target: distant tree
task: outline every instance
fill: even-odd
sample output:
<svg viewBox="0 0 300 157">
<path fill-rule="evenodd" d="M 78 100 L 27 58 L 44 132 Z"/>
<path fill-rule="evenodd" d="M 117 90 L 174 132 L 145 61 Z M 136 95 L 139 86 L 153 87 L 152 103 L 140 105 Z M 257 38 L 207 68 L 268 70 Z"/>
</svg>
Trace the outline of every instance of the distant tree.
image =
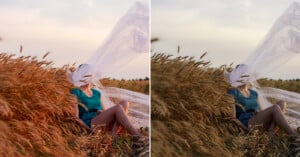
<svg viewBox="0 0 300 157">
<path fill-rule="evenodd" d="M 149 77 L 145 77 L 144 79 L 145 81 L 149 80 Z"/>
</svg>

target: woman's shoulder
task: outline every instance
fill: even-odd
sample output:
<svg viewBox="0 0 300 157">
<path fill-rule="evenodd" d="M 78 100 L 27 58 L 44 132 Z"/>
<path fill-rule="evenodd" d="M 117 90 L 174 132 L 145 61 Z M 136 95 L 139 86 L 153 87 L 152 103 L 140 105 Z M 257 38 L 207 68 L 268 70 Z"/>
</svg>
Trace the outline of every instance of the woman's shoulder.
<svg viewBox="0 0 300 157">
<path fill-rule="evenodd" d="M 250 93 L 250 95 L 253 95 L 257 97 L 258 95 L 257 91 L 253 90 L 254 89 L 249 89 Z"/>
<path fill-rule="evenodd" d="M 94 88 L 90 89 L 94 92 L 92 93 L 95 93 L 100 96 L 101 96 L 101 92 L 97 89 Z"/>
<path fill-rule="evenodd" d="M 238 93 L 238 89 L 236 88 L 231 88 L 228 90 L 228 94 L 235 95 L 239 94 Z"/>
<path fill-rule="evenodd" d="M 78 88 L 72 88 L 70 92 L 73 94 L 78 96 L 80 94 L 81 90 Z"/>
</svg>

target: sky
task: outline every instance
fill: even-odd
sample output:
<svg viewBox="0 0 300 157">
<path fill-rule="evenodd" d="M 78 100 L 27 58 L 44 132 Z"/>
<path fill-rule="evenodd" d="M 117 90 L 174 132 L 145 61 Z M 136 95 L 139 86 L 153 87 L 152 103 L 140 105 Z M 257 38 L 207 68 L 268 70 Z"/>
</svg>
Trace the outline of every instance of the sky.
<svg viewBox="0 0 300 157">
<path fill-rule="evenodd" d="M 152 32 L 152 38 L 157 36 L 160 40 L 152 44 L 151 48 L 153 53 L 161 52 L 170 54 L 177 55 L 177 46 L 180 45 L 180 51 L 179 55 L 186 56 L 186 55 L 199 57 L 205 52 L 209 52 L 204 59 L 212 61 L 211 66 L 216 67 L 224 64 L 228 65 L 232 63 L 236 65 L 244 61 L 251 53 L 255 49 L 257 44 L 262 40 L 275 21 L 293 1 L 291 0 L 208 0 L 158 0 L 152 0 L 151 26 Z M 270 74 L 266 74 L 266 77 L 278 79 L 279 78 L 285 79 L 300 78 L 300 55 Z"/>
<path fill-rule="evenodd" d="M 20 45 L 24 46 L 22 55 L 31 55 L 41 57 L 47 52 L 51 52 L 47 59 L 54 61 L 54 66 L 59 66 L 76 63 L 77 66 L 84 62 L 98 49 L 109 34 L 120 17 L 122 17 L 130 7 L 134 4 L 136 0 L 112 0 L 108 1 L 100 0 L 0 0 L 0 36 L 2 40 L 0 42 L 0 52 L 4 52 L 12 54 L 18 54 Z M 149 54 L 144 54 L 139 58 L 134 60 L 128 64 L 129 70 L 124 74 L 114 76 L 117 78 L 124 78 L 128 79 L 149 77 Z M 149 2 L 146 0 L 140 0 L 143 2 Z"/>
</svg>

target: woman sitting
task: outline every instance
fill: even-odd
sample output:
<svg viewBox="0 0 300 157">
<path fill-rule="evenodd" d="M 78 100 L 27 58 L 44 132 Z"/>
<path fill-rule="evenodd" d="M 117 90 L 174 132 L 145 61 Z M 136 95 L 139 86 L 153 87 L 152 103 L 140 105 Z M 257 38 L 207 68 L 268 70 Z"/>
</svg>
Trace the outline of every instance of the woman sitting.
<svg viewBox="0 0 300 157">
<path fill-rule="evenodd" d="M 121 103 L 110 108 L 106 109 L 104 104 L 103 104 L 101 92 L 97 90 L 92 88 L 91 79 L 87 77 L 89 69 L 89 65 L 83 64 L 72 74 L 74 75 L 79 74 L 86 77 L 84 80 L 80 80 L 81 83 L 76 83 L 80 85 L 80 86 L 71 90 L 71 93 L 76 96 L 80 104 L 78 106 L 77 103 L 74 107 L 76 111 L 76 115 L 75 116 L 80 118 L 87 127 L 95 131 L 104 127 L 108 128 L 112 131 L 113 137 L 117 137 L 117 132 L 120 126 L 124 127 L 132 136 L 139 138 L 143 136 L 134 127 L 131 123 L 127 115 L 129 104 L 127 101 L 121 101 Z M 109 126 L 113 126 L 111 127 L 109 128 Z"/>
<path fill-rule="evenodd" d="M 280 101 L 276 104 L 262 111 L 262 107 L 258 98 L 258 93 L 248 87 L 250 87 L 249 79 L 245 79 L 242 81 L 239 79 L 235 79 L 234 76 L 236 74 L 237 78 L 244 78 L 249 76 L 243 74 L 248 70 L 246 65 L 239 65 L 232 74 L 231 79 L 231 84 L 237 87 L 229 90 L 229 94 L 233 96 L 235 100 L 236 104 L 234 108 L 233 116 L 238 119 L 234 121 L 239 125 L 239 126 L 248 131 L 254 127 L 260 125 L 266 130 L 268 130 L 270 135 L 272 136 L 277 126 L 284 130 L 287 134 L 292 135 L 297 135 L 296 131 L 291 128 L 288 123 L 284 116 L 284 114 L 286 107 L 286 102 Z M 233 82 L 234 79 L 235 85 Z"/>
<path fill-rule="evenodd" d="M 276 104 L 264 110 L 261 110 L 261 106 L 259 101 L 257 92 L 249 88 L 249 84 L 245 84 L 243 85 L 229 90 L 229 94 L 233 96 L 237 104 L 234 108 L 233 116 L 239 120 L 235 122 L 244 129 L 248 130 L 258 125 L 262 125 L 265 130 L 268 130 L 271 136 L 275 131 L 277 125 L 284 130 L 284 131 L 290 135 L 296 135 L 296 133 L 289 125 L 287 121 L 284 116 L 284 114 L 286 107 L 286 102 L 280 101 Z"/>
</svg>

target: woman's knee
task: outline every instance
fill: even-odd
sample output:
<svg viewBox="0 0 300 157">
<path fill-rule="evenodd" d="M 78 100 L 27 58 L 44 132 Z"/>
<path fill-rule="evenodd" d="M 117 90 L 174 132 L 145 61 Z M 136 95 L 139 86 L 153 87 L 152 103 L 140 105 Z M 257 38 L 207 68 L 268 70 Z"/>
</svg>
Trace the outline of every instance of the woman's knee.
<svg viewBox="0 0 300 157">
<path fill-rule="evenodd" d="M 114 107 L 117 112 L 121 112 L 119 111 L 124 112 L 125 112 L 124 108 L 122 107 L 124 106 L 122 106 L 118 104 L 119 105 L 115 105 Z"/>
<path fill-rule="evenodd" d="M 285 113 L 287 107 L 287 103 L 284 101 L 281 100 L 276 103 L 280 108 L 283 113 Z"/>
<path fill-rule="evenodd" d="M 274 113 L 282 113 L 282 111 L 279 105 L 273 105 L 272 108 Z"/>
<path fill-rule="evenodd" d="M 121 106 L 127 114 L 129 108 L 129 104 L 130 105 L 128 101 L 123 100 L 123 101 L 120 102 L 118 106 Z"/>
</svg>

